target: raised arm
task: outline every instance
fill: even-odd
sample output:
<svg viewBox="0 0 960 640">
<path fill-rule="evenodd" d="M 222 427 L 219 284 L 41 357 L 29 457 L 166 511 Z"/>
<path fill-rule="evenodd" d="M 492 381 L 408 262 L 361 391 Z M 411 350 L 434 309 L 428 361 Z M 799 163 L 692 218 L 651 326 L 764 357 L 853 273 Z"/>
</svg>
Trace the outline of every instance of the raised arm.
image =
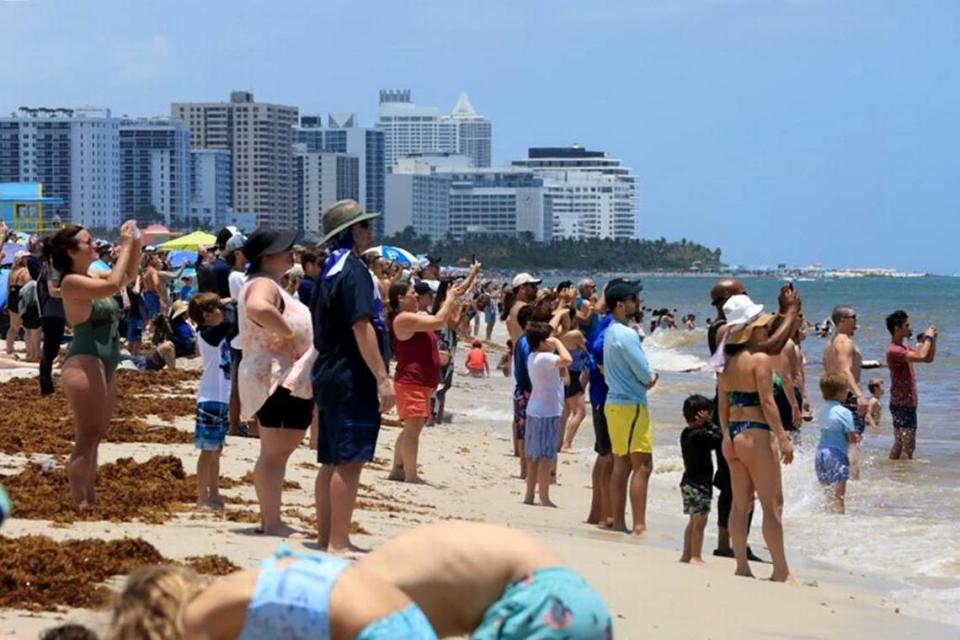
<svg viewBox="0 0 960 640">
<path fill-rule="evenodd" d="M 92 277 L 85 274 L 69 274 L 61 280 L 61 296 L 74 299 L 92 300 L 110 297 L 120 291 L 126 279 L 132 261 L 135 270 L 140 258 L 140 240 L 132 237 L 133 221 L 126 221 L 121 228 L 121 239 L 122 249 L 119 254 L 117 262 L 113 270 L 105 277 Z"/>
<path fill-rule="evenodd" d="M 772 355 L 779 354 L 795 331 L 801 308 L 801 298 L 794 288 L 789 284 L 782 287 L 778 297 L 779 307 L 779 313 L 775 322 L 776 326 L 767 338 L 757 346 L 755 350 Z"/>
<path fill-rule="evenodd" d="M 905 357 L 908 362 L 917 363 L 932 363 L 935 357 L 938 332 L 935 327 L 929 327 L 925 333 L 923 342 L 919 348 L 915 351 L 908 351 Z"/>
<path fill-rule="evenodd" d="M 558 357 L 556 364 L 557 368 L 565 368 L 572 364 L 573 360 L 571 355 L 561 340 L 555 337 L 551 337 L 546 341 L 553 346 L 557 353 Z"/>
</svg>

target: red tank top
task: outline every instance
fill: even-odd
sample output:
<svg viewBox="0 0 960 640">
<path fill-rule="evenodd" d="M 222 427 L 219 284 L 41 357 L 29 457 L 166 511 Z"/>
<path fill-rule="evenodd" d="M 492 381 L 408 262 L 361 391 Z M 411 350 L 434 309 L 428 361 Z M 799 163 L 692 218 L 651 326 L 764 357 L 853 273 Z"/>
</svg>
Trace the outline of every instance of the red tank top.
<svg viewBox="0 0 960 640">
<path fill-rule="evenodd" d="M 436 387 L 440 381 L 440 360 L 437 334 L 433 331 L 420 332 L 414 333 L 412 337 L 406 340 L 398 340 L 391 325 L 391 340 L 396 361 L 395 382 L 431 387 Z"/>
</svg>

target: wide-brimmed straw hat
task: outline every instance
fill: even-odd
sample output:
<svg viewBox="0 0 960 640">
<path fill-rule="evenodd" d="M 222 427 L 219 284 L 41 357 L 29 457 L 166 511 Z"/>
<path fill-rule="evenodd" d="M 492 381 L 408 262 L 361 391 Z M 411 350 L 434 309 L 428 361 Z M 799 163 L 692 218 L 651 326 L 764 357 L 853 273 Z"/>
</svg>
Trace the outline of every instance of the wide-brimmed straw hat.
<svg viewBox="0 0 960 640">
<path fill-rule="evenodd" d="M 173 304 L 170 310 L 169 314 L 169 318 L 172 320 L 188 312 L 188 304 L 182 300 L 176 300 Z"/>
<path fill-rule="evenodd" d="M 323 214 L 322 223 L 324 236 L 321 242 L 325 243 L 354 224 L 381 216 L 379 212 L 364 212 L 359 203 L 351 199 L 345 199 L 335 203 Z"/>
<path fill-rule="evenodd" d="M 746 324 L 737 326 L 737 327 L 728 329 L 726 344 L 730 345 L 734 345 L 746 343 L 750 338 L 753 331 L 757 328 L 769 325 L 776 316 L 773 314 L 760 314 Z"/>
</svg>

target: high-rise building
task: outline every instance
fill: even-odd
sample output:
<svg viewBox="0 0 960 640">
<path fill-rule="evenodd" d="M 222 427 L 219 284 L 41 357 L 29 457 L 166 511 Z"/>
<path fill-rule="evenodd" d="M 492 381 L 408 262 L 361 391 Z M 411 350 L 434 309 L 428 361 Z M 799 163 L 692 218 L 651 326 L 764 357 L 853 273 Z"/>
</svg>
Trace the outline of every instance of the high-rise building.
<svg viewBox="0 0 960 640">
<path fill-rule="evenodd" d="M 607 156 L 604 152 L 586 150 L 583 146 L 575 145 L 569 147 L 530 148 L 527 159 L 514 161 L 513 166 L 529 169 L 544 178 L 545 186 L 552 197 L 553 233 L 554 238 L 634 238 L 638 236 L 636 178 L 628 167 L 622 166 L 621 161 Z"/>
<path fill-rule="evenodd" d="M 233 188 L 231 204 L 234 210 L 255 213 L 259 224 L 279 228 L 296 228 L 298 224 L 296 208 L 296 187 L 293 162 L 293 127 L 298 121 L 298 108 L 254 101 L 253 93 L 237 91 L 231 93 L 229 102 L 201 103 L 172 103 L 171 115 L 186 122 L 190 129 L 192 148 L 229 150 L 231 154 Z"/>
<path fill-rule="evenodd" d="M 333 152 L 309 152 L 305 144 L 295 144 L 295 161 L 298 190 L 297 203 L 301 229 L 313 236 L 322 236 L 322 214 L 332 205 L 339 200 L 348 199 L 360 200 L 360 167 L 359 158 L 352 154 Z"/>
<path fill-rule="evenodd" d="M 191 222 L 206 229 L 217 230 L 229 225 L 228 216 L 232 211 L 231 206 L 232 176 L 230 151 L 223 149 L 194 149 L 191 153 Z"/>
<path fill-rule="evenodd" d="M 327 127 L 323 127 L 323 118 L 318 115 L 305 115 L 301 117 L 299 126 L 294 127 L 294 142 L 303 145 L 308 153 L 330 153 L 349 154 L 357 158 L 359 175 L 359 195 L 356 199 L 366 211 L 384 212 L 385 167 L 384 158 L 384 133 L 380 130 L 361 127 L 357 126 L 353 113 L 337 113 L 328 115 Z M 385 215 L 374 219 L 374 229 L 376 237 L 382 236 Z"/>
<path fill-rule="evenodd" d="M 458 123 L 449 118 L 444 118 L 437 107 L 418 106 L 411 101 L 411 90 L 381 90 L 377 128 L 384 132 L 385 154 L 385 165 L 388 170 L 402 157 L 421 152 L 444 152 L 455 153 L 459 152 L 458 139 Z"/>
<path fill-rule="evenodd" d="M 387 178 L 387 205 L 390 212 L 386 230 L 388 234 L 400 233 L 408 226 L 421 235 L 427 235 L 436 240 L 449 236 L 459 240 L 471 235 L 515 237 L 524 236 L 536 242 L 550 242 L 552 235 L 552 199 L 544 185 L 544 180 L 528 169 L 509 168 L 505 169 L 473 168 L 469 159 L 464 156 L 447 154 L 422 154 L 399 160 Z"/>
<path fill-rule="evenodd" d="M 477 114 L 465 91 L 460 96 L 450 115 L 445 118 L 454 123 L 458 130 L 458 153 L 470 157 L 475 167 L 482 168 L 491 166 L 492 124 L 486 117 Z"/>
<path fill-rule="evenodd" d="M 119 133 L 121 210 L 124 216 L 136 218 L 143 228 L 156 221 L 169 226 L 185 226 L 189 224 L 191 191 L 191 162 L 189 129 L 182 121 L 166 118 L 122 120 Z"/>
<path fill-rule="evenodd" d="M 63 220 L 98 229 L 118 228 L 121 222 L 119 120 L 112 117 L 109 109 L 89 108 L 76 109 L 54 108 L 28 108 L 24 107 L 9 117 L 0 118 L 0 182 L 36 182 L 42 184 L 44 195 L 63 199 L 63 205 L 48 205 L 47 217 L 56 216 Z"/>
</svg>

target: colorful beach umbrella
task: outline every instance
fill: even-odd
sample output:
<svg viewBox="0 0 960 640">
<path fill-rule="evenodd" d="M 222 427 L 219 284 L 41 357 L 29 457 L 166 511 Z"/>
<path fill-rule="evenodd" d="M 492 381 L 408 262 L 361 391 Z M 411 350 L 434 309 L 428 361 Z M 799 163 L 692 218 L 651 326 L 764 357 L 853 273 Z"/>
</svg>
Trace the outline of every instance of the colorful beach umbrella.
<svg viewBox="0 0 960 640">
<path fill-rule="evenodd" d="M 405 266 L 411 266 L 417 264 L 418 260 L 414 254 L 402 248 L 388 245 L 382 245 L 368 250 L 366 253 L 377 253 L 383 257 L 395 263 Z"/>
<path fill-rule="evenodd" d="M 170 240 L 159 245 L 158 249 L 171 251 L 174 250 L 191 250 L 196 251 L 200 245 L 211 246 L 216 243 L 216 237 L 208 233 L 201 231 L 196 231 L 189 234 Z"/>
</svg>

